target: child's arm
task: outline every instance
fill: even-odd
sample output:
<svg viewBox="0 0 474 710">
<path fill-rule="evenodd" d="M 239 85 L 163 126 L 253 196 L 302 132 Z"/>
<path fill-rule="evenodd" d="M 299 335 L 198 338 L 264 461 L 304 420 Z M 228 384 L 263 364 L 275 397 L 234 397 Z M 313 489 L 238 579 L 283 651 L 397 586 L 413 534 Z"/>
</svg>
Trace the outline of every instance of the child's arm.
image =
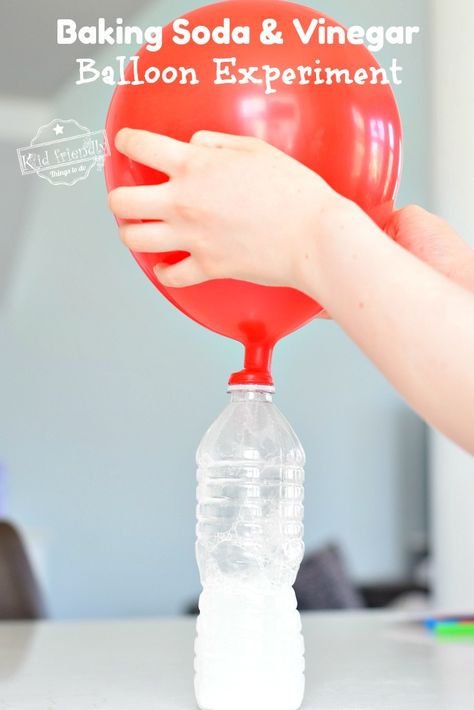
<svg viewBox="0 0 474 710">
<path fill-rule="evenodd" d="M 320 300 L 336 320 L 408 401 L 428 422 L 474 454 L 474 294 L 420 261 L 391 241 L 383 237 L 378 229 L 359 214 L 340 213 L 339 227 L 318 240 L 317 268 L 308 268 L 304 281 L 304 290 Z M 469 260 L 473 270 L 474 260 L 471 251 Z M 474 290 L 474 277 L 469 281 Z"/>
<path fill-rule="evenodd" d="M 428 255 L 422 253 L 429 241 L 427 237 L 410 242 L 416 232 L 402 227 L 414 210 L 396 213 L 388 229 L 396 241 L 389 239 L 357 206 L 338 195 L 318 176 L 293 159 L 260 141 L 204 132 L 196 135 L 191 145 L 146 132 L 125 130 L 118 134 L 116 146 L 129 157 L 171 175 L 165 185 L 117 189 L 110 196 L 110 205 L 116 216 L 126 219 L 163 220 L 121 226 L 121 237 L 132 250 L 155 252 L 177 250 L 191 251 L 191 257 L 176 265 L 157 270 L 163 284 L 180 287 L 212 278 L 240 278 L 264 284 L 294 286 L 319 301 L 424 418 L 474 454 L 474 294 L 467 287 L 474 284 L 474 253 L 458 239 L 450 236 L 440 242 L 432 222 L 428 226 L 432 242 Z M 433 263 L 434 269 L 415 257 L 395 241 Z M 418 211 L 418 228 L 422 218 Z"/>
</svg>

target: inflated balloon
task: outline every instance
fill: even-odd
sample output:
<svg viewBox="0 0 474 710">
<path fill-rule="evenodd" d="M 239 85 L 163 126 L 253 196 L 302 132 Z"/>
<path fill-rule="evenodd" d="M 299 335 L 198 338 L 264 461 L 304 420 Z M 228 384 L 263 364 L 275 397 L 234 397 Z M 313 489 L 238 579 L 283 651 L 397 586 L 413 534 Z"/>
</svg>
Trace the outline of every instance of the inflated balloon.
<svg viewBox="0 0 474 710">
<path fill-rule="evenodd" d="M 107 188 L 159 183 L 169 179 L 165 175 L 130 160 L 113 148 L 115 134 L 123 127 L 144 129 L 187 141 L 200 129 L 258 137 L 281 149 L 319 174 L 339 193 L 356 202 L 382 227 L 391 213 L 398 186 L 401 160 L 400 118 L 392 91 L 387 83 L 315 83 L 316 69 L 322 67 L 345 68 L 352 76 L 359 69 L 370 77 L 379 65 L 363 45 L 302 43 L 292 22 L 297 17 L 303 28 L 308 28 L 314 19 L 328 27 L 339 26 L 335 21 L 307 7 L 279 0 L 229 0 L 201 8 L 186 15 L 190 31 L 197 26 L 220 27 L 228 17 L 231 27 L 250 26 L 251 44 L 218 44 L 212 39 L 206 44 L 177 45 L 171 40 L 175 33 L 171 24 L 164 29 L 162 48 L 158 54 L 142 48 L 138 54 L 141 77 L 151 67 L 194 67 L 199 78 L 198 84 L 161 81 L 117 86 L 110 106 L 106 128 L 112 151 L 106 162 Z M 266 287 L 236 280 L 215 280 L 185 288 L 166 288 L 155 276 L 153 268 L 158 262 L 173 263 L 187 256 L 181 252 L 164 254 L 133 253 L 137 262 L 157 288 L 180 310 L 207 328 L 242 342 L 246 350 L 245 369 L 231 377 L 231 383 L 271 384 L 271 357 L 275 342 L 321 314 L 322 307 L 305 295 L 290 288 Z M 238 68 L 270 66 L 282 74 L 287 68 L 312 67 L 314 72 L 306 83 L 275 81 L 271 84 L 240 83 L 216 85 L 216 58 L 236 57 L 234 73 L 241 79 Z M 285 43 L 265 46 L 260 40 L 263 20 L 275 18 Z M 136 60 L 128 65 L 125 75 L 128 81 L 134 81 L 137 64 Z M 275 205 L 275 209 L 284 209 L 284 205 Z"/>
</svg>

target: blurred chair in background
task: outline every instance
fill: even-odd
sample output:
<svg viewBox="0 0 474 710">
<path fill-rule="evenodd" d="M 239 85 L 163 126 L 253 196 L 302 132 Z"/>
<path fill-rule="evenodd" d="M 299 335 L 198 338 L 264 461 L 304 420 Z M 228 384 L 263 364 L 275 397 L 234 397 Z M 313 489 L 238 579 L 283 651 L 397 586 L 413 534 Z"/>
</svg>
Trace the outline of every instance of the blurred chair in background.
<svg viewBox="0 0 474 710">
<path fill-rule="evenodd" d="M 330 544 L 325 547 L 307 555 L 302 564 L 294 587 L 300 611 L 319 610 L 344 610 L 364 608 L 380 608 L 393 607 L 420 610 L 428 605 L 430 592 L 429 585 L 419 580 L 412 574 L 396 580 L 375 580 L 368 584 L 356 584 L 349 573 L 340 547 L 336 544 Z"/>
<path fill-rule="evenodd" d="M 299 571 L 294 587 L 300 611 L 309 610 L 322 610 L 355 609 L 362 608 L 364 603 L 362 598 L 352 581 L 347 570 L 341 553 L 336 545 L 329 545 L 305 557 Z"/>
<path fill-rule="evenodd" d="M 5 521 L 0 521 L 0 620 L 6 620 L 39 619 L 45 617 L 45 609 L 42 596 L 23 542 L 19 533 L 12 524 Z"/>
</svg>

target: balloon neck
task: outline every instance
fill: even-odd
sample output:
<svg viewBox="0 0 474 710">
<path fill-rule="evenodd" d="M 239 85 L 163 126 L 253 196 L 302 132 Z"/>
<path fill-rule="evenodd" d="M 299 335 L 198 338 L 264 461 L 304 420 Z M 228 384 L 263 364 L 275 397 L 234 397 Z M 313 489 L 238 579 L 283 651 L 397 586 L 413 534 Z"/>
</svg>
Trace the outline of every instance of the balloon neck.
<svg viewBox="0 0 474 710">
<path fill-rule="evenodd" d="M 242 385 L 261 385 L 271 387 L 274 385 L 271 373 L 271 368 L 273 349 L 274 345 L 258 345 L 252 344 L 246 346 L 245 354 L 244 369 L 231 375 L 229 382 L 229 386 Z"/>
</svg>

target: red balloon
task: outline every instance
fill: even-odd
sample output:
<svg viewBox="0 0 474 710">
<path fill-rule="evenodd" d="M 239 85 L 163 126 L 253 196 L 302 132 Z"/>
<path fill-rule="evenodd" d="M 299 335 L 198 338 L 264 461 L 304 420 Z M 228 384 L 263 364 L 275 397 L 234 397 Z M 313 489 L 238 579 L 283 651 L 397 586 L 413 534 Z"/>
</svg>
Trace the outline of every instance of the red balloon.
<svg viewBox="0 0 474 710">
<path fill-rule="evenodd" d="M 281 0 L 228 0 L 193 11 L 185 16 L 190 22 L 189 29 L 202 25 L 211 29 L 223 24 L 224 18 L 230 18 L 231 26 L 251 26 L 251 43 L 224 45 L 215 43 L 178 45 L 173 42 L 174 31 L 171 24 L 164 28 L 163 47 L 157 54 L 143 47 L 138 54 L 140 79 L 149 67 L 195 67 L 200 83 L 195 85 L 163 82 L 118 86 L 111 102 L 106 127 L 112 153 L 105 163 L 108 190 L 125 185 L 157 184 L 168 180 L 167 176 L 128 159 L 113 148 L 116 133 L 123 127 L 144 129 L 187 141 L 200 129 L 260 137 L 285 152 L 321 175 L 336 191 L 355 202 L 383 227 L 391 213 L 399 182 L 401 159 L 401 131 L 399 114 L 390 84 L 291 84 L 278 81 L 276 93 L 266 93 L 265 85 L 249 83 L 215 85 L 216 67 L 213 58 L 236 57 L 236 68 L 269 65 L 282 71 L 300 66 L 343 68 L 353 72 L 379 66 L 370 52 L 363 45 L 302 43 L 292 22 L 297 17 L 305 29 L 313 19 L 325 22 L 325 26 L 339 26 L 335 21 L 310 8 Z M 163 287 L 152 270 L 158 262 L 174 263 L 188 255 L 177 252 L 164 254 L 134 253 L 135 259 L 155 286 L 181 311 L 209 329 L 242 342 L 246 350 L 245 369 L 231 377 L 231 383 L 271 384 L 271 357 L 275 342 L 321 314 L 321 306 L 304 294 L 290 288 L 266 287 L 236 280 L 216 280 L 180 289 Z M 284 38 L 284 44 L 264 45 L 260 40 L 263 20 L 274 18 Z M 129 63 L 125 75 L 127 81 L 134 80 L 134 67 Z M 274 208 L 284 210 L 284 204 Z"/>
</svg>

